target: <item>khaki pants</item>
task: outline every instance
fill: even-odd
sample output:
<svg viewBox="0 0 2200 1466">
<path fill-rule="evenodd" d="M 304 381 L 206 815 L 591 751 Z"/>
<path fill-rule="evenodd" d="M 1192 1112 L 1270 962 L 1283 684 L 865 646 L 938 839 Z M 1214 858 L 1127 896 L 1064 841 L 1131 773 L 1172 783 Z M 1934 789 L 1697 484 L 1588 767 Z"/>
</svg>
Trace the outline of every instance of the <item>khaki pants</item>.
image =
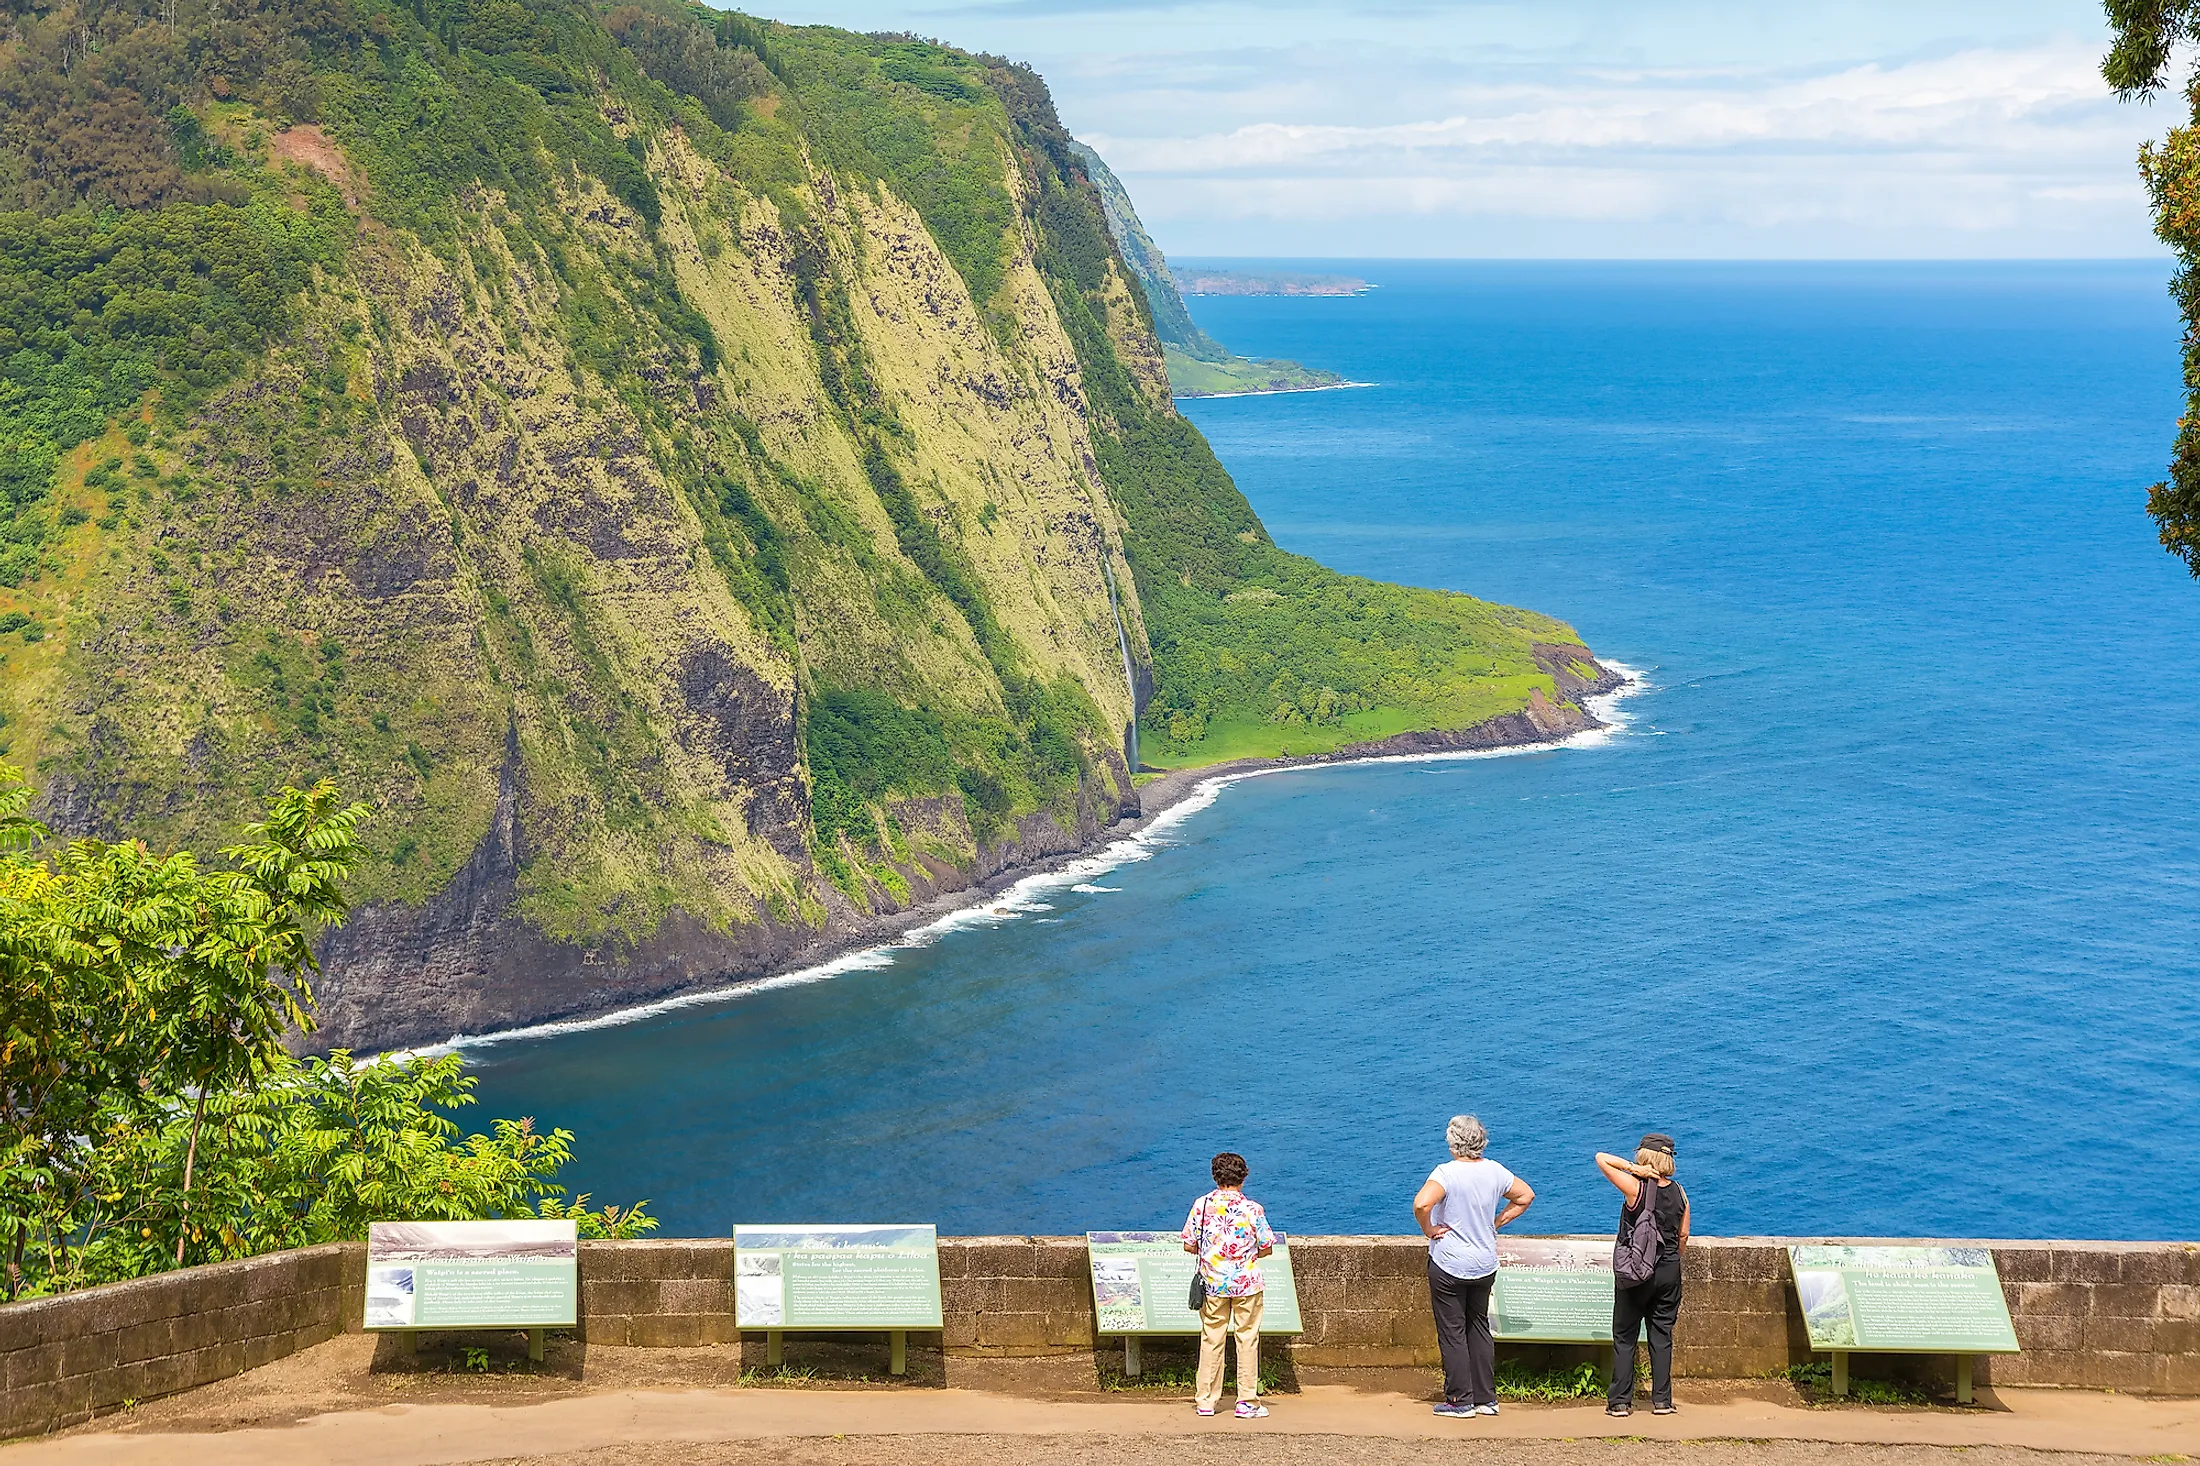
<svg viewBox="0 0 2200 1466">
<path fill-rule="evenodd" d="M 1209 1296 L 1201 1308 L 1201 1342 L 1198 1367 L 1196 1404 L 1210 1409 L 1218 1405 L 1221 1396 L 1226 1335 L 1236 1341 L 1237 1369 L 1237 1398 L 1244 1402 L 1258 1396 L 1258 1349 L 1264 1294 L 1256 1293 L 1240 1298 Z"/>
</svg>

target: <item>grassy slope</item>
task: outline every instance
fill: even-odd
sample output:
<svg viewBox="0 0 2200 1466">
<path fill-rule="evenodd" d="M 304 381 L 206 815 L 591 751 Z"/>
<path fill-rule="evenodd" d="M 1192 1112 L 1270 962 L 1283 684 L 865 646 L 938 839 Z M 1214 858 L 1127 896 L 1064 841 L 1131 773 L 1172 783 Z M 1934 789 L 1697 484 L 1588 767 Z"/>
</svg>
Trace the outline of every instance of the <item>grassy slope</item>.
<svg viewBox="0 0 2200 1466">
<path fill-rule="evenodd" d="M 225 17 L 236 56 L 123 4 L 89 12 L 110 78 L 63 70 L 64 18 L 32 16 L 0 64 L 0 94 L 111 84 L 145 99 L 131 173 L 40 173 L 35 107 L 0 123 L 0 228 L 10 242 L 0 292 L 0 488 L 10 500 L 0 565 L 1 688 L 10 756 L 33 763 L 69 828 L 135 825 L 199 844 L 275 783 L 330 773 L 383 808 L 363 895 L 416 901 L 445 886 L 487 829 L 509 740 L 518 749 L 526 914 L 563 937 L 645 932 L 675 908 L 715 925 L 822 912 L 825 874 L 861 902 L 898 901 L 915 852 L 960 863 L 1010 819 L 1121 784 L 1113 754 L 1130 711 L 1108 593 L 1111 572 L 1135 659 L 1154 661 L 1144 749 L 1159 764 L 1333 745 L 1414 727 L 1459 727 L 1553 690 L 1527 649 L 1572 634 L 1533 613 L 1339 576 L 1275 548 L 1198 433 L 1173 412 L 1150 319 L 1035 76 L 929 45 L 632 6 L 604 17 L 564 0 L 313 6 L 266 0 Z"/>
<path fill-rule="evenodd" d="M 1231 394 L 1306 390 L 1339 385 L 1344 381 L 1340 374 L 1306 367 L 1293 361 L 1234 358 L 1216 363 L 1195 358 L 1165 347 L 1165 357 L 1171 388 L 1178 396 L 1191 397 Z"/>
</svg>

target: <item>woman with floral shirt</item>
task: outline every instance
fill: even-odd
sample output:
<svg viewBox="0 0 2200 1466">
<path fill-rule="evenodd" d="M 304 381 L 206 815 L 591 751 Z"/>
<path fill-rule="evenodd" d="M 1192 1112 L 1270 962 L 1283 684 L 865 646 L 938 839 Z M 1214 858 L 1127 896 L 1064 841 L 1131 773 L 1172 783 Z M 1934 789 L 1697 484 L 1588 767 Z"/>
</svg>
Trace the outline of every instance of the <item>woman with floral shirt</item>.
<svg viewBox="0 0 2200 1466">
<path fill-rule="evenodd" d="M 1180 1236 L 1185 1251 L 1194 1255 L 1207 1294 L 1200 1312 L 1201 1332 L 1196 1405 L 1198 1415 L 1212 1416 L 1220 1399 L 1226 1334 L 1236 1341 L 1238 1401 L 1234 1413 L 1240 1419 L 1264 1418 L 1269 1412 L 1258 1400 L 1258 1346 L 1265 1286 L 1259 1261 L 1274 1251 L 1275 1238 L 1260 1204 L 1246 1197 L 1241 1189 L 1249 1169 L 1242 1155 L 1226 1152 L 1213 1158 L 1210 1171 L 1217 1187 L 1194 1204 Z"/>
</svg>

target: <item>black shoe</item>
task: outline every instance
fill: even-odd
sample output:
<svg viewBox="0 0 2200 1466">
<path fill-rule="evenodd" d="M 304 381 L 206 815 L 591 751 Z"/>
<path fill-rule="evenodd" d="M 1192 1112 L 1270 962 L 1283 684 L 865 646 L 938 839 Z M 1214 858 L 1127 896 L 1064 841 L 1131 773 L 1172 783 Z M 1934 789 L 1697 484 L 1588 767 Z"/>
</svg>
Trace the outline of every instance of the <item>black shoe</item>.
<svg viewBox="0 0 2200 1466">
<path fill-rule="evenodd" d="M 1660 1405 L 1653 1405 L 1652 1410 L 1653 1415 L 1665 1416 L 1677 1413 L 1676 1407 L 1670 1403 Z"/>
<path fill-rule="evenodd" d="M 1631 1406 L 1626 1404 L 1609 1404 L 1607 1408 L 1607 1415 L 1614 1418 L 1625 1418 L 1631 1414 Z"/>
</svg>

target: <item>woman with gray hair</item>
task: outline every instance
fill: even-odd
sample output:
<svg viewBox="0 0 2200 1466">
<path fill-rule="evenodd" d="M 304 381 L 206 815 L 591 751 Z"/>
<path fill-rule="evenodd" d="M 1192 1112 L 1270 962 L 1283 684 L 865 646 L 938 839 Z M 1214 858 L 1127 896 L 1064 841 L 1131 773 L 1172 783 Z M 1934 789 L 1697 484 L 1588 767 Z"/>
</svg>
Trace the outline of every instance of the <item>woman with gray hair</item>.
<svg viewBox="0 0 2200 1466">
<path fill-rule="evenodd" d="M 1484 1157 L 1489 1134 L 1474 1115 L 1460 1115 L 1448 1122 L 1447 1141 L 1453 1160 L 1435 1168 L 1412 1201 L 1420 1231 L 1430 1239 L 1429 1284 L 1444 1371 L 1445 1399 L 1433 1412 L 1445 1416 L 1497 1415 L 1494 1340 L 1487 1312 L 1498 1266 L 1495 1231 L 1519 1217 L 1535 1198 L 1532 1188 L 1501 1164 Z"/>
</svg>

